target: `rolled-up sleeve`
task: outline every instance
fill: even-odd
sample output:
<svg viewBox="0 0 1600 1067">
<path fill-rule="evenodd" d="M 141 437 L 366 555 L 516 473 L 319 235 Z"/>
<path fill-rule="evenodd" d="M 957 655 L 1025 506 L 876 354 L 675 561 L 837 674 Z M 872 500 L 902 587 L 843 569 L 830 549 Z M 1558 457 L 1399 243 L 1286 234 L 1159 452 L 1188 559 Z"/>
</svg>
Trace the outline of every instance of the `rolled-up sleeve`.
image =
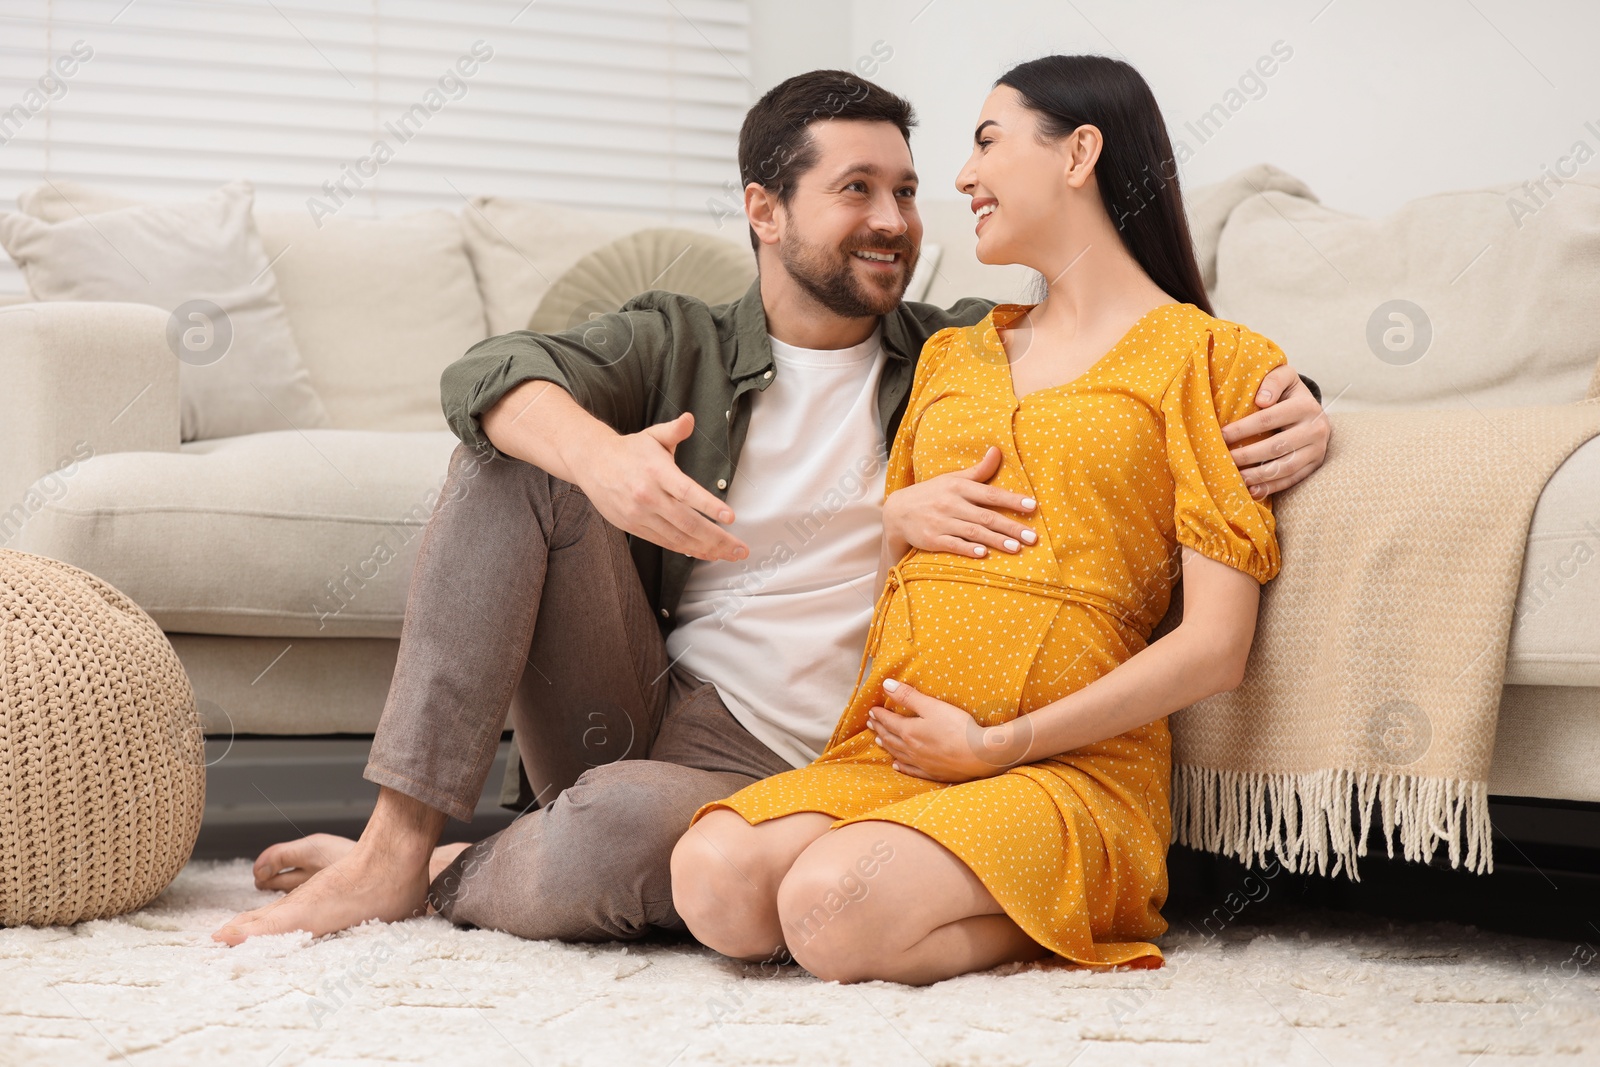
<svg viewBox="0 0 1600 1067">
<path fill-rule="evenodd" d="M 572 395 L 576 402 L 620 433 L 632 433 L 644 428 L 650 393 L 657 385 L 672 342 L 668 317 L 655 310 L 622 310 L 553 335 L 518 331 L 482 340 L 446 368 L 441 377 L 441 404 L 449 426 L 461 441 L 481 452 L 493 450 L 481 427 L 481 417 L 509 391 L 527 380 L 551 381 Z"/>
</svg>

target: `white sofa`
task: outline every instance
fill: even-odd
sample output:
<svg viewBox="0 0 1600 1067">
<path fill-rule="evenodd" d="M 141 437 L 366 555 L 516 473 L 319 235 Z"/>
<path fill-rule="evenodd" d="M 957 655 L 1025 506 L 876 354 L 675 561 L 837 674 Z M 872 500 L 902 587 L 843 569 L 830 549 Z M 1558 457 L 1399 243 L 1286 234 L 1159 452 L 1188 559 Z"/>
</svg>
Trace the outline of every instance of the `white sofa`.
<svg viewBox="0 0 1600 1067">
<path fill-rule="evenodd" d="M 5 382 L 10 415 L 0 423 L 0 545 L 71 561 L 125 590 L 165 628 L 194 682 L 208 734 L 301 735 L 372 732 L 381 712 L 397 650 L 411 568 L 456 440 L 439 412 L 438 381 L 444 367 L 485 336 L 524 327 L 551 284 L 586 253 L 659 220 L 481 198 L 457 213 L 433 211 L 379 221 L 334 219 L 317 226 L 304 211 L 256 211 L 255 219 L 301 354 L 332 425 L 179 443 L 179 362 L 167 345 L 167 313 L 138 303 L 12 303 L 0 308 L 0 380 Z M 59 182 L 66 198 L 33 197 L 32 210 L 47 222 L 115 209 L 132 203 L 100 190 Z M 750 255 L 747 238 L 729 224 L 720 233 Z M 672 224 L 717 233 L 711 217 Z"/>
<path fill-rule="evenodd" d="M 6 382 L 8 416 L 0 425 L 0 545 L 63 559 L 106 578 L 140 603 L 167 630 L 195 685 L 208 734 L 371 734 L 380 715 L 395 660 L 411 566 L 455 441 L 437 411 L 437 374 L 477 339 L 522 326 L 550 282 L 586 251 L 647 221 L 488 200 L 462 209 L 384 221 L 335 221 L 319 231 L 300 213 L 256 213 L 302 357 L 327 402 L 334 427 L 179 443 L 178 365 L 165 341 L 166 313 L 138 304 L 20 303 L 0 308 L 0 381 Z M 1530 530 L 1525 590 L 1559 568 L 1562 593 L 1517 627 L 1512 641 L 1490 789 L 1497 794 L 1600 802 L 1600 624 L 1600 565 L 1567 570 L 1576 544 L 1590 538 L 1600 550 L 1600 441 L 1578 451 L 1550 483 Z M 971 217 L 962 203 L 925 203 L 927 240 L 943 250 L 927 299 L 944 304 L 966 294 L 1017 300 L 1031 283 L 1026 270 L 978 266 L 972 254 Z M 1194 197 L 1197 243 L 1210 280 L 1227 293 L 1228 234 L 1239 199 L 1214 190 Z M 1331 337 L 1331 354 L 1312 359 L 1265 323 L 1237 315 L 1281 341 L 1296 365 L 1318 379 L 1333 400 L 1343 361 L 1370 358 L 1357 342 Z M 371 366 L 374 353 L 393 354 L 393 373 L 352 390 L 349 365 Z M 1563 379 L 1542 403 L 1578 399 Z M 722 234 L 742 244 L 744 233 L 729 226 Z M 1283 242 L 1302 240 L 1286 227 Z"/>
</svg>

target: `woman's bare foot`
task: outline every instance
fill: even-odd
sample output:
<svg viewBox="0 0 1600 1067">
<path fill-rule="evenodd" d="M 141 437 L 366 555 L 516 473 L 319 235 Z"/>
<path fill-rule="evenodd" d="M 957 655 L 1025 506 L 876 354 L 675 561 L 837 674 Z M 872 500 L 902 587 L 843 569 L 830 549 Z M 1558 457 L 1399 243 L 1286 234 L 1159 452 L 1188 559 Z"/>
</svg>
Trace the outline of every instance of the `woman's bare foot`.
<svg viewBox="0 0 1600 1067">
<path fill-rule="evenodd" d="M 392 922 L 426 914 L 432 851 L 446 820 L 445 814 L 389 787 L 381 787 L 378 802 L 360 840 L 353 843 L 327 834 L 302 839 L 299 859 L 326 864 L 290 890 L 286 896 L 266 906 L 241 913 L 213 933 L 213 939 L 234 946 L 253 936 L 304 930 L 318 937 L 372 920 Z M 265 874 L 257 870 L 258 883 L 273 880 L 272 860 L 267 861 Z"/>
<path fill-rule="evenodd" d="M 356 845 L 356 840 L 332 834 L 316 833 L 298 839 L 269 846 L 258 856 L 253 869 L 255 887 L 260 890 L 291 890 L 308 880 L 311 876 L 346 856 Z M 435 879 L 471 843 L 457 842 L 438 846 L 433 850 L 429 863 L 429 881 Z"/>
</svg>

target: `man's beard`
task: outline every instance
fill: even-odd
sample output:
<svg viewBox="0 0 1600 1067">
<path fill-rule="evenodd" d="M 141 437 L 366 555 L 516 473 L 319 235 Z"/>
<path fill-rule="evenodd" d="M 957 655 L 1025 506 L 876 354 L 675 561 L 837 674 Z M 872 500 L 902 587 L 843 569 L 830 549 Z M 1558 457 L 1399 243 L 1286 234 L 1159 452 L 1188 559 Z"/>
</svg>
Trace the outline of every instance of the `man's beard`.
<svg viewBox="0 0 1600 1067">
<path fill-rule="evenodd" d="M 779 244 L 780 260 L 787 272 L 819 303 L 830 311 L 847 319 L 886 315 L 900 303 L 916 264 L 917 252 L 909 238 L 902 235 L 894 238 L 872 237 L 851 239 L 843 249 L 805 243 L 796 236 Z M 852 262 L 856 248 L 894 252 L 899 256 L 896 273 L 875 275 L 869 283 L 857 277 Z"/>
</svg>

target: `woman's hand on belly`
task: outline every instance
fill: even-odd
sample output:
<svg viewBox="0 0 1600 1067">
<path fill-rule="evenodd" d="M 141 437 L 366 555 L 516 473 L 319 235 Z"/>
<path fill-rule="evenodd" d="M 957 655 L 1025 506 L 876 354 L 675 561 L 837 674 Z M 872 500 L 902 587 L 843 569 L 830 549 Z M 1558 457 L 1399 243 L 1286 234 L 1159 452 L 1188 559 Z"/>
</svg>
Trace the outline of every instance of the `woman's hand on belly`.
<svg viewBox="0 0 1600 1067">
<path fill-rule="evenodd" d="M 1037 504 L 1031 498 L 987 484 L 1001 466 L 1002 452 L 992 446 L 977 465 L 914 483 L 890 494 L 883 507 L 885 538 L 892 557 L 897 560 L 910 547 L 931 551 L 949 552 L 968 557 L 983 557 L 991 549 L 1015 554 L 1038 541 L 1035 532 L 1001 511 L 1032 512 Z"/>
<path fill-rule="evenodd" d="M 1013 732 L 996 727 L 984 728 L 966 710 L 918 691 L 907 684 L 890 679 L 883 682 L 891 708 L 876 706 L 868 712 L 868 725 L 901 773 L 937 782 L 958 783 L 997 775 L 1022 761 L 1016 758 Z"/>
</svg>

